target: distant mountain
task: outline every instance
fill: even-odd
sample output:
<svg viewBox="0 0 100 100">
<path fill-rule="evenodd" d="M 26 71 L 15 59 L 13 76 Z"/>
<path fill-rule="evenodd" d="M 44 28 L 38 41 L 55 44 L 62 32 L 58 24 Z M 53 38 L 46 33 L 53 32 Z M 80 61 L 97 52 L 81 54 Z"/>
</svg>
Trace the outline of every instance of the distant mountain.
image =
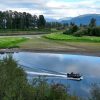
<svg viewBox="0 0 100 100">
<path fill-rule="evenodd" d="M 71 20 L 73 17 L 64 17 L 66 18 L 62 18 L 57 21 L 62 22 L 66 20 L 67 22 L 67 20 Z"/>
<path fill-rule="evenodd" d="M 99 27 L 100 25 L 100 14 L 84 14 L 86 15 L 82 15 L 75 17 L 69 17 L 58 19 L 59 20 L 52 18 L 45 18 L 47 22 L 54 22 L 67 23 L 73 22 L 77 24 L 78 25 L 82 24 L 87 25 L 88 25 L 91 19 L 94 18 L 96 19 L 96 22 Z"/>
<path fill-rule="evenodd" d="M 53 18 L 45 18 L 46 20 L 46 22 L 58 22 L 58 20 Z"/>
<path fill-rule="evenodd" d="M 100 27 L 100 14 L 88 14 L 84 15 L 81 15 L 77 17 L 72 18 L 69 20 L 65 19 L 67 20 L 62 20 L 61 23 L 68 23 L 73 22 L 77 24 L 78 25 L 82 24 L 87 25 L 88 25 L 91 19 L 91 18 L 95 18 L 96 20 L 97 25 L 99 25 Z"/>
<path fill-rule="evenodd" d="M 59 19 L 49 18 L 45 18 L 47 22 L 61 22 L 67 20 L 71 20 L 73 18 L 71 17 L 67 17 Z"/>
</svg>

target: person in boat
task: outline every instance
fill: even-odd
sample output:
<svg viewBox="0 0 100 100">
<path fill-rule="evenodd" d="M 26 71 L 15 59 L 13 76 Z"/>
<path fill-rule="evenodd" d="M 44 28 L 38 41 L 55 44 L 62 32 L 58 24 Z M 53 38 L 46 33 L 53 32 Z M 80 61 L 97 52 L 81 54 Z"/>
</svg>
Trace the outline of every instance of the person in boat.
<svg viewBox="0 0 100 100">
<path fill-rule="evenodd" d="M 80 78 L 82 76 L 79 74 L 74 74 L 72 71 L 70 74 L 68 72 L 67 76 L 69 77 L 76 78 Z"/>
</svg>

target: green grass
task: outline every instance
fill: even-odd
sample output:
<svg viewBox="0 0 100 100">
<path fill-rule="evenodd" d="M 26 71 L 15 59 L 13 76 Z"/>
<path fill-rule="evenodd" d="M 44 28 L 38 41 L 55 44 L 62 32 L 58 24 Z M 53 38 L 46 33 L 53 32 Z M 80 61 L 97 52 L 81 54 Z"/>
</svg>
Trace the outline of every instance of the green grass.
<svg viewBox="0 0 100 100">
<path fill-rule="evenodd" d="M 3 48 L 18 48 L 19 47 L 18 44 L 22 42 L 27 40 L 27 38 L 21 37 L 6 37 L 4 38 L 0 38 L 0 49 Z"/>
<path fill-rule="evenodd" d="M 44 35 L 44 37 L 52 40 L 61 40 L 71 42 L 95 42 L 100 43 L 100 37 L 88 36 L 76 37 L 76 36 L 61 34 L 63 33 L 51 33 L 53 34 Z"/>
</svg>

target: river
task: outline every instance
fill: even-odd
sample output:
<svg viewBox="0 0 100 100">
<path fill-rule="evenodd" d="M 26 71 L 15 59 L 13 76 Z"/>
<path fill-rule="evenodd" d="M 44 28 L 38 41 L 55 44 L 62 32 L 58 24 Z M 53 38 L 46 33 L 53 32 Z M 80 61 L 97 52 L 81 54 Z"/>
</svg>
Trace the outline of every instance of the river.
<svg viewBox="0 0 100 100">
<path fill-rule="evenodd" d="M 15 60 L 20 64 L 27 74 L 29 80 L 30 80 L 35 77 L 41 75 L 46 75 L 49 81 L 51 81 L 53 80 L 54 82 L 61 83 L 67 86 L 70 86 L 69 91 L 72 95 L 73 94 L 83 97 L 88 97 L 91 89 L 92 85 L 93 84 L 95 83 L 100 84 L 100 57 L 86 56 L 79 55 L 63 54 L 44 53 L 40 53 L 24 52 L 20 52 L 18 53 L 13 53 L 12 55 Z M 79 81 L 70 80 L 66 79 L 66 74 L 72 72 L 79 73 L 83 75 L 83 80 Z M 0 54 L 0 56 L 1 58 L 7 55 L 8 54 Z"/>
</svg>

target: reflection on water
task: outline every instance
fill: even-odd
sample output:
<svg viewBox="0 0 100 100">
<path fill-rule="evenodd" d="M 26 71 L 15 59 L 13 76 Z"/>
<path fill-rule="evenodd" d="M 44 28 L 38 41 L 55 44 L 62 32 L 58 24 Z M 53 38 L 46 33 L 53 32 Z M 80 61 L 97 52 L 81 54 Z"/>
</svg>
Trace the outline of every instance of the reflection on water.
<svg viewBox="0 0 100 100">
<path fill-rule="evenodd" d="M 70 86 L 70 92 L 72 93 L 76 93 L 76 95 L 83 96 L 88 96 L 89 94 L 89 90 L 90 88 L 92 83 L 100 83 L 100 57 L 94 57 L 84 56 L 76 55 L 60 54 L 42 53 L 31 53 L 21 52 L 19 53 L 15 53 L 13 54 L 13 58 L 17 60 L 20 65 L 23 65 L 24 70 L 27 72 L 29 77 L 33 77 L 37 75 L 47 75 L 49 80 L 55 80 L 55 82 L 59 82 L 64 84 L 67 85 L 69 84 Z M 81 73 L 84 77 L 85 78 L 81 81 L 77 81 L 67 80 L 65 76 L 66 76 L 66 73 L 70 73 L 71 72 L 76 72 Z M 1 58 L 3 56 L 2 54 Z"/>
</svg>

